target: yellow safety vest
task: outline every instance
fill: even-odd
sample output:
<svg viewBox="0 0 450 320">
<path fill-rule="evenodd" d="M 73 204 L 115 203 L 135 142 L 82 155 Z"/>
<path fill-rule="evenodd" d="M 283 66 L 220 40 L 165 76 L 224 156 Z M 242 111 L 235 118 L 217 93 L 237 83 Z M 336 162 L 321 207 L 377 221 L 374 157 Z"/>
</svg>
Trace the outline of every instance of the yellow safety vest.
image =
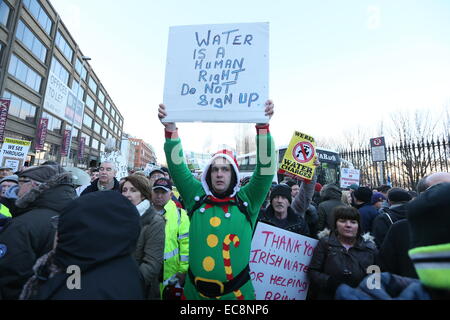
<svg viewBox="0 0 450 320">
<path fill-rule="evenodd" d="M 0 205 L 0 214 L 1 214 L 6 217 L 8 218 L 12 218 L 12 216 L 9 210 L 5 205 L 1 204 Z"/>
<path fill-rule="evenodd" d="M 170 200 L 164 207 L 165 211 L 164 216 L 166 221 L 165 228 L 165 243 L 164 254 L 163 277 L 163 282 L 161 285 L 161 294 L 164 288 L 164 287 L 168 285 L 170 280 L 175 278 L 177 273 L 186 273 L 189 265 L 189 230 L 190 224 L 188 216 L 185 210 L 178 208 L 173 200 Z"/>
</svg>

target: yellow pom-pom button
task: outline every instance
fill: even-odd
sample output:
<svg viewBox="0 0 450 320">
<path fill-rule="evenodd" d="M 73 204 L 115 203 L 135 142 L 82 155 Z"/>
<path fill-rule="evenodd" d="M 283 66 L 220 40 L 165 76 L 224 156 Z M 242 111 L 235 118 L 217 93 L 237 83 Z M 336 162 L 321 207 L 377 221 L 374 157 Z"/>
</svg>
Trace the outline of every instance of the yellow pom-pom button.
<svg viewBox="0 0 450 320">
<path fill-rule="evenodd" d="M 218 242 L 218 237 L 216 235 L 210 234 L 207 238 L 207 243 L 209 247 L 213 248 L 217 246 Z"/>
<path fill-rule="evenodd" d="M 203 261 L 203 267 L 205 271 L 209 272 L 213 270 L 215 266 L 215 260 L 211 257 L 205 257 Z"/>
<path fill-rule="evenodd" d="M 218 227 L 221 223 L 221 219 L 217 217 L 212 217 L 210 220 L 210 222 L 211 226 L 216 227 Z"/>
</svg>

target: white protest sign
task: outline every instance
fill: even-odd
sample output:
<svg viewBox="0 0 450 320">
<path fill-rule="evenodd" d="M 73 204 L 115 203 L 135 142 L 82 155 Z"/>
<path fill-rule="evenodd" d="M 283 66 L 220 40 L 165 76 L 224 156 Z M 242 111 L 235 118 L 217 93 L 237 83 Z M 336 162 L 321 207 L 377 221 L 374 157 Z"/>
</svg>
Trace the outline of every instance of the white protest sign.
<svg viewBox="0 0 450 320">
<path fill-rule="evenodd" d="M 84 102 L 77 100 L 75 93 L 54 74 L 50 71 L 49 80 L 46 89 L 44 104 L 44 109 L 65 120 L 70 124 L 74 121 L 74 127 L 81 128 L 82 124 L 84 108 Z"/>
<path fill-rule="evenodd" d="M 264 115 L 265 103 L 268 98 L 269 48 L 269 23 L 244 23 L 238 24 L 179 26 L 170 28 L 164 94 L 164 102 L 166 106 L 168 115 L 164 122 L 193 122 L 197 121 L 212 122 L 237 122 L 266 123 L 269 118 Z"/>
<path fill-rule="evenodd" d="M 354 169 L 345 168 L 341 168 L 340 181 L 340 187 L 343 188 L 348 188 L 350 185 L 355 184 L 359 186 L 360 174 L 360 170 Z"/>
<path fill-rule="evenodd" d="M 9 138 L 5 138 L 2 147 L 0 157 L 0 167 L 9 167 L 13 169 L 13 172 L 18 171 L 23 165 L 26 160 L 27 155 L 32 141 L 27 141 Z"/>
<path fill-rule="evenodd" d="M 123 178 L 128 176 L 128 167 L 127 162 L 124 157 L 123 157 L 119 151 L 114 151 L 110 152 L 102 152 L 101 155 L 101 162 L 109 161 L 115 164 L 115 166 L 117 170 L 116 176 L 115 176 L 119 181 L 122 177 Z"/>
<path fill-rule="evenodd" d="M 312 257 L 313 251 L 319 241 L 294 233 L 264 223 L 258 222 L 256 230 L 252 242 L 252 247 L 250 255 L 250 275 L 255 291 L 257 300 L 305 300 L 309 286 L 309 281 L 307 276 L 308 268 Z"/>
</svg>

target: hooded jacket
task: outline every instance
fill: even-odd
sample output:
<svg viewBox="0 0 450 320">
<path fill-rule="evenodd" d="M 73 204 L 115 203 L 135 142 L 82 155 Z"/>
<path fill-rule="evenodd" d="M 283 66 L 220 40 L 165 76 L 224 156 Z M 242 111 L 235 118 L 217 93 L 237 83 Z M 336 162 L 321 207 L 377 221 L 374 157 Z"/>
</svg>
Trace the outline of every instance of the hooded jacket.
<svg viewBox="0 0 450 320">
<path fill-rule="evenodd" d="M 136 262 L 133 256 L 140 231 L 139 215 L 135 206 L 119 193 L 112 191 L 90 193 L 71 202 L 60 215 L 58 229 L 58 241 L 53 258 L 54 265 L 62 271 L 55 274 L 52 278 L 42 281 L 32 298 L 41 300 L 112 300 L 116 299 L 121 300 L 133 299 L 139 300 L 144 298 L 144 291 L 143 280 Z M 79 280 L 80 288 L 68 288 L 67 283 L 72 283 L 71 277 L 75 275 L 75 271 L 69 272 L 71 265 L 79 268 Z"/>
<path fill-rule="evenodd" d="M 347 250 L 338 240 L 335 232 L 331 232 L 327 229 L 319 233 L 319 241 L 314 251 L 308 272 L 312 293 L 319 299 L 333 299 L 336 288 L 335 283 L 346 283 L 355 286 L 367 275 L 367 267 L 375 264 L 376 260 L 377 250 L 373 239 L 370 235 L 366 234 L 358 238 L 354 246 Z"/>
<path fill-rule="evenodd" d="M 401 220 L 406 219 L 406 208 L 405 204 L 398 204 L 390 206 L 389 208 L 383 208 L 380 212 L 375 218 L 372 225 L 372 234 L 374 235 L 376 244 L 380 248 L 389 230 L 394 223 Z"/>
<path fill-rule="evenodd" d="M 189 266 L 192 276 L 208 280 L 204 282 L 204 286 L 214 284 L 223 283 L 233 279 L 248 267 L 253 229 L 261 207 L 271 186 L 273 176 L 276 170 L 275 151 L 272 139 L 267 126 L 257 128 L 257 165 L 250 182 L 243 187 L 239 188 L 239 173 L 233 159 L 231 162 L 236 174 L 237 180 L 235 185 L 230 186 L 232 191 L 223 198 L 215 197 L 208 184 L 208 174 L 202 175 L 202 182 L 197 181 L 189 170 L 184 159 L 180 140 L 177 133 L 166 132 L 165 152 L 169 171 L 189 213 L 196 207 L 196 203 L 206 195 L 209 202 L 203 204 L 191 214 L 189 237 Z M 235 291 L 216 298 L 227 300 L 232 299 L 256 299 L 252 283 L 249 279 Z M 184 292 L 187 299 L 205 299 L 205 296 L 201 296 L 191 277 L 187 277 Z M 237 197 L 241 199 L 248 212 L 249 222 L 246 215 L 239 210 L 238 206 L 229 202 L 235 201 Z M 259 158 L 259 154 L 267 156 L 263 164 Z M 207 173 L 211 164 L 211 160 L 203 172 Z"/>
<path fill-rule="evenodd" d="M 321 195 L 321 201 L 318 207 L 318 211 L 319 219 L 317 229 L 320 231 L 326 228 L 332 229 L 334 224 L 334 218 L 332 214 L 333 209 L 338 206 L 345 205 L 341 201 L 342 193 L 340 189 L 336 185 L 328 184 L 323 187 L 320 193 Z"/>
<path fill-rule="evenodd" d="M 56 175 L 48 181 L 31 190 L 20 198 L 16 200 L 16 206 L 21 215 L 13 219 L 8 223 L 0 234 L 0 244 L 4 245 L 6 249 L 0 258 L 0 298 L 5 299 L 17 299 L 21 291 L 23 285 L 33 273 L 32 268 L 37 259 L 41 256 L 50 251 L 53 245 L 55 231 L 50 222 L 51 217 L 58 215 L 62 210 L 72 199 L 76 198 L 76 194 L 72 183 L 71 173 L 66 172 Z"/>
</svg>

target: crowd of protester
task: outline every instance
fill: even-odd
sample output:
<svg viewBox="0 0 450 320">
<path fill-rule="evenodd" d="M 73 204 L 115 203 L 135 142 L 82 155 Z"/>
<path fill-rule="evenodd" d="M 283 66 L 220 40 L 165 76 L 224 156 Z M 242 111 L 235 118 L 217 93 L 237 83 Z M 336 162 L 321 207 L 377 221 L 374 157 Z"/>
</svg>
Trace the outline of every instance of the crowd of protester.
<svg viewBox="0 0 450 320">
<path fill-rule="evenodd" d="M 415 191 L 385 185 L 374 188 L 354 185 L 344 189 L 332 184 L 322 186 L 317 181 L 317 172 L 309 182 L 287 178 L 275 185 L 271 177 L 257 174 L 265 167 L 259 162 L 252 178 L 239 179 L 239 170 L 234 155 L 227 150 L 221 150 L 213 156 L 198 180 L 192 175 L 184 162 L 168 159 L 174 150 L 182 150 L 175 124 L 163 122 L 166 115 L 165 107 L 161 104 L 159 114 L 166 131 L 166 153 L 169 168 L 159 167 L 149 173 L 137 172 L 118 180 L 115 164 L 108 161 L 88 170 L 83 178 L 53 162 L 26 168 L 14 173 L 10 168 L 0 168 L 0 299 L 210 299 L 253 299 L 254 295 L 249 277 L 248 258 L 253 231 L 260 222 L 318 240 L 308 271 L 310 285 L 307 299 L 441 299 L 450 297 L 450 269 L 448 263 L 450 248 L 450 173 L 432 173 L 420 180 Z M 272 149 L 268 124 L 258 124 L 257 139 L 264 140 L 269 156 Z M 367 285 L 368 268 L 372 266 L 380 267 L 380 286 L 374 288 Z M 229 256 L 230 246 L 243 251 L 231 264 Z M 218 272 L 214 266 L 223 260 L 226 270 Z M 266 105 L 266 114 L 273 114 L 273 106 L 270 101 Z M 207 279 L 204 274 L 214 275 Z"/>
</svg>

